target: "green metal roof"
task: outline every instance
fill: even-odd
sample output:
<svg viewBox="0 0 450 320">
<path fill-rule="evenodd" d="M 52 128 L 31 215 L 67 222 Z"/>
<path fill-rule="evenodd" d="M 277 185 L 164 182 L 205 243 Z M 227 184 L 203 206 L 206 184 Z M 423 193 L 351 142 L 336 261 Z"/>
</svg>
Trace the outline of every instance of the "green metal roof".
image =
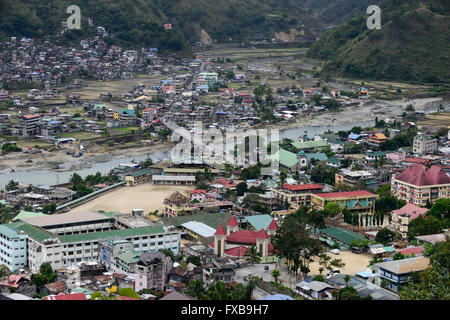
<svg viewBox="0 0 450 320">
<path fill-rule="evenodd" d="M 330 163 L 334 164 L 338 164 L 342 161 L 341 160 L 335 157 L 331 157 L 330 159 L 329 157 L 327 161 Z"/>
<path fill-rule="evenodd" d="M 319 161 L 327 161 L 328 159 L 328 158 L 325 153 L 309 153 L 311 154 L 307 154 L 307 158 L 309 162 L 311 159 L 315 159 Z"/>
<path fill-rule="evenodd" d="M 143 169 L 139 170 L 138 170 L 131 173 L 129 175 L 134 177 L 138 177 L 143 175 L 148 174 L 150 173 L 150 169 L 146 168 Z"/>
<path fill-rule="evenodd" d="M 248 216 L 244 218 L 258 231 L 262 229 L 267 230 L 268 225 L 269 226 L 273 219 L 270 215 L 266 214 L 262 215 L 260 215 Z"/>
<path fill-rule="evenodd" d="M 298 157 L 293 153 L 284 149 L 280 148 L 278 152 L 279 162 L 280 164 L 289 168 L 294 167 L 300 161 L 296 158 Z M 275 155 L 270 155 L 266 157 L 270 159 L 272 159 L 271 160 L 275 158 Z"/>
<path fill-rule="evenodd" d="M 41 212 L 33 212 L 25 211 L 21 211 L 11 220 L 13 221 L 22 220 L 28 218 L 44 216 L 46 216 L 47 215 Z"/>
<path fill-rule="evenodd" d="M 58 237 L 61 242 L 64 243 L 101 240 L 107 239 L 131 237 L 149 234 L 156 234 L 165 232 L 162 226 L 151 226 L 149 227 L 143 227 L 132 229 L 114 230 L 110 231 L 89 233 L 63 236 Z"/>
<path fill-rule="evenodd" d="M 56 238 L 57 236 L 40 228 L 33 226 L 23 222 L 20 222 L 16 223 L 11 223 L 10 225 L 14 224 L 13 228 L 24 232 L 31 238 L 39 242 L 43 242 L 44 240 L 52 238 Z"/>
<path fill-rule="evenodd" d="M 367 240 L 366 238 L 350 230 L 349 230 L 342 228 L 327 228 L 325 229 L 320 229 L 320 232 L 325 234 L 347 245 L 351 245 L 352 241 L 355 240 Z"/>
<path fill-rule="evenodd" d="M 139 260 L 142 253 L 143 252 L 137 252 L 133 250 L 128 250 L 124 252 L 117 255 L 117 258 L 123 261 L 128 264 L 133 263 L 137 263 Z"/>
<path fill-rule="evenodd" d="M 295 142 L 291 144 L 296 148 L 301 150 L 303 149 L 307 149 L 314 148 L 323 147 L 327 146 L 327 142 L 323 140 L 312 140 L 314 141 Z"/>
<path fill-rule="evenodd" d="M 126 109 L 119 109 L 118 112 L 118 114 L 122 114 L 125 113 L 129 116 L 134 116 L 135 112 L 134 110 Z"/>
</svg>

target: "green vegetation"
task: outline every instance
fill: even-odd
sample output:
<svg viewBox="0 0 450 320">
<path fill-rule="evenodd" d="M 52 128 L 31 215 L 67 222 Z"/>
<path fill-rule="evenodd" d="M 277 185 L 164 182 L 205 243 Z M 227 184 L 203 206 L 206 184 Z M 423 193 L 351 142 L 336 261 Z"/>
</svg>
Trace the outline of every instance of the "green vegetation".
<svg viewBox="0 0 450 320">
<path fill-rule="evenodd" d="M 225 1 L 213 0 L 203 0 L 167 1 L 125 0 L 117 1 L 100 0 L 96 1 L 81 1 L 76 4 L 80 6 L 82 18 L 81 30 L 72 30 L 65 33 L 61 42 L 68 43 L 96 33 L 95 27 L 90 27 L 87 22 L 87 17 L 92 18 L 96 26 L 104 26 L 109 33 L 115 34 L 113 38 L 104 38 L 108 44 L 127 44 L 156 47 L 161 51 L 189 51 L 190 47 L 189 42 L 199 41 L 202 29 L 206 30 L 212 39 L 222 42 L 245 40 L 257 34 L 272 36 L 274 31 L 282 31 L 289 32 L 289 28 L 305 23 L 308 15 L 295 0 L 285 0 L 281 1 L 269 0 L 250 0 L 246 1 L 232 0 Z M 22 36 L 41 37 L 52 35 L 69 16 L 66 12 L 66 8 L 73 3 L 69 0 L 41 1 L 8 0 L 0 2 L 0 32 L 7 34 Z M 164 30 L 165 23 L 173 24 L 171 30 Z"/>
<path fill-rule="evenodd" d="M 354 78 L 395 79 L 433 83 L 444 83 L 449 82 L 450 76 L 448 72 L 450 68 L 449 51 L 449 7 L 442 2 L 434 0 L 385 0 L 380 5 L 382 12 L 382 28 L 378 30 L 369 30 L 366 26 L 366 16 L 362 16 L 343 23 L 337 27 L 322 34 L 319 40 L 313 44 L 308 52 L 308 56 L 331 60 L 321 71 L 325 74 L 341 75 Z"/>
<path fill-rule="evenodd" d="M 39 269 L 39 273 L 31 275 L 31 283 L 39 287 L 52 282 L 56 279 L 57 274 L 53 270 L 50 264 L 51 263 L 46 262 L 42 264 L 41 265 Z"/>
<path fill-rule="evenodd" d="M 238 284 L 232 287 L 220 281 L 215 282 L 210 285 L 207 290 L 202 280 L 191 280 L 187 285 L 184 293 L 193 297 L 199 300 L 251 300 L 251 296 L 254 288 L 254 284 L 252 280 L 246 286 L 242 284 Z"/>
</svg>

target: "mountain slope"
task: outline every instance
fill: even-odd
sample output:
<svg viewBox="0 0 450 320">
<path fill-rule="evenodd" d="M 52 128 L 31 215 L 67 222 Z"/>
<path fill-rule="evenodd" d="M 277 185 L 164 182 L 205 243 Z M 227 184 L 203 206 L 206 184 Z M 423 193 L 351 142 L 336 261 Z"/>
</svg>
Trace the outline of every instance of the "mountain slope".
<svg viewBox="0 0 450 320">
<path fill-rule="evenodd" d="M 17 35 L 39 37 L 53 34 L 61 26 L 61 22 L 67 20 L 66 8 L 70 5 L 75 4 L 81 8 L 82 24 L 82 30 L 69 33 L 68 38 L 73 37 L 95 31 L 87 26 L 87 18 L 92 18 L 96 26 L 103 26 L 110 32 L 114 33 L 117 41 L 127 41 L 136 45 L 153 45 L 164 49 L 183 50 L 188 46 L 188 42 L 198 41 L 204 29 L 213 39 L 219 42 L 230 41 L 230 37 L 234 41 L 254 38 L 256 34 L 271 36 L 276 31 L 289 32 L 289 28 L 294 28 L 302 24 L 306 26 L 318 23 L 315 19 L 308 20 L 308 16 L 297 0 L 131 0 L 0 0 L 0 33 L 6 36 Z M 174 28 L 167 32 L 162 26 L 167 23 L 171 23 Z"/>
<path fill-rule="evenodd" d="M 308 52 L 307 56 L 331 60 L 324 68 L 322 73 L 358 78 L 389 79 L 398 79 L 408 81 L 435 82 L 450 82 L 450 64 L 449 55 L 450 51 L 449 8 L 444 1 L 434 0 L 408 1 L 402 0 L 387 0 L 381 4 L 382 12 L 382 30 L 367 30 L 366 25 L 366 17 L 360 17 L 344 23 L 335 28 L 324 33 L 317 42 L 312 45 Z"/>
</svg>

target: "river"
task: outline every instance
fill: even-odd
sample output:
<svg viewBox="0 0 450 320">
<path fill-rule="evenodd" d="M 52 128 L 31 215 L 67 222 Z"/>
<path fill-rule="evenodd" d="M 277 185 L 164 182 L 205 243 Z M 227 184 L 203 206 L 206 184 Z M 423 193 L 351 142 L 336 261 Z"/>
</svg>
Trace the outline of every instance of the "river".
<svg viewBox="0 0 450 320">
<path fill-rule="evenodd" d="M 9 172 L 9 169 L 0 171 L 0 187 L 4 188 L 8 181 L 13 180 L 23 183 L 30 183 L 34 185 L 54 185 L 68 182 L 70 177 L 73 173 L 77 173 L 84 178 L 88 175 L 98 173 L 107 174 L 113 167 L 117 166 L 121 163 L 129 162 L 133 159 L 138 162 L 144 160 L 149 156 L 148 151 L 147 153 L 131 157 L 129 156 L 120 156 L 106 162 L 94 163 L 91 167 L 82 169 L 57 172 L 45 170 L 23 171 Z M 340 130 L 350 130 L 353 126 L 367 127 L 373 125 L 373 120 L 368 121 L 351 123 L 335 126 L 310 126 L 288 129 L 280 132 L 280 139 L 289 138 L 293 140 L 297 140 L 299 136 L 303 136 L 307 132 L 308 136 L 312 136 L 324 133 L 329 130 L 336 132 Z M 150 157 L 156 162 L 170 158 L 170 150 L 164 150 L 150 153 Z"/>
</svg>

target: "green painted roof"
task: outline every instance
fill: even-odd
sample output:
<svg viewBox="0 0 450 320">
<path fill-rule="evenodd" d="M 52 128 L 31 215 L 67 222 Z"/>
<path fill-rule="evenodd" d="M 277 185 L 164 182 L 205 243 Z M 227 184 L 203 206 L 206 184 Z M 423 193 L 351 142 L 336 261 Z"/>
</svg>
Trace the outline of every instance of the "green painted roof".
<svg viewBox="0 0 450 320">
<path fill-rule="evenodd" d="M 334 164 L 338 164 L 342 161 L 341 160 L 335 157 L 330 157 L 332 158 L 328 158 L 328 162 Z"/>
<path fill-rule="evenodd" d="M 290 168 L 298 164 L 299 160 L 298 160 L 296 155 L 293 153 L 284 149 L 280 148 L 280 150 L 278 152 L 279 159 L 279 163 L 285 166 Z M 275 157 L 275 155 L 270 155 L 266 157 L 270 159 L 274 159 Z"/>
<path fill-rule="evenodd" d="M 133 250 L 128 250 L 124 252 L 117 255 L 117 258 L 123 261 L 128 264 L 133 263 L 137 263 L 139 260 L 142 253 L 143 252 L 137 252 Z"/>
<path fill-rule="evenodd" d="M 41 212 L 34 212 L 24 211 L 20 211 L 18 215 L 17 215 L 11 220 L 13 221 L 22 220 L 28 218 L 44 216 L 46 216 L 47 215 Z"/>
<path fill-rule="evenodd" d="M 125 113 L 129 116 L 134 116 L 135 112 L 134 110 L 126 109 L 120 109 L 119 111 L 118 109 L 118 114 L 122 114 Z"/>
<path fill-rule="evenodd" d="M 325 153 L 309 153 L 311 154 L 307 154 L 307 158 L 309 162 L 311 159 L 315 159 L 321 161 L 327 161 L 328 159 L 328 158 Z"/>
<path fill-rule="evenodd" d="M 28 224 L 23 222 L 20 222 L 16 223 L 11 223 L 10 225 L 14 224 L 13 228 L 17 230 L 20 230 L 24 232 L 31 238 L 39 242 L 41 242 L 47 239 L 54 238 L 56 238 L 56 236 L 42 229 Z"/>
<path fill-rule="evenodd" d="M 146 168 L 144 169 L 138 170 L 131 173 L 129 175 L 134 177 L 138 177 L 143 175 L 148 174 L 150 173 L 150 169 Z"/>
<path fill-rule="evenodd" d="M 0 205 L 5 205 L 9 203 L 7 201 L 2 199 L 1 201 L 0 199 Z"/>
<path fill-rule="evenodd" d="M 244 218 L 258 231 L 262 229 L 267 230 L 268 225 L 269 226 L 273 219 L 270 215 L 266 214 L 262 215 L 260 215 L 248 216 Z"/>
<path fill-rule="evenodd" d="M 62 243 L 66 243 L 87 241 L 91 240 L 91 241 L 108 239 L 119 238 L 131 237 L 143 235 L 150 234 L 164 233 L 165 232 L 162 226 L 151 226 L 149 227 L 143 227 L 132 229 L 114 230 L 110 231 L 89 233 L 63 236 L 58 237 Z"/>
<path fill-rule="evenodd" d="M 307 149 L 314 148 L 323 147 L 327 146 L 327 142 L 323 140 L 316 140 L 312 141 L 296 142 L 295 141 L 292 145 L 296 148 L 301 150 L 302 149 Z"/>
<path fill-rule="evenodd" d="M 367 240 L 366 238 L 350 230 L 349 230 L 342 228 L 327 228 L 325 229 L 320 229 L 320 233 L 321 232 L 343 243 L 347 245 L 351 245 L 352 240 Z"/>
</svg>

